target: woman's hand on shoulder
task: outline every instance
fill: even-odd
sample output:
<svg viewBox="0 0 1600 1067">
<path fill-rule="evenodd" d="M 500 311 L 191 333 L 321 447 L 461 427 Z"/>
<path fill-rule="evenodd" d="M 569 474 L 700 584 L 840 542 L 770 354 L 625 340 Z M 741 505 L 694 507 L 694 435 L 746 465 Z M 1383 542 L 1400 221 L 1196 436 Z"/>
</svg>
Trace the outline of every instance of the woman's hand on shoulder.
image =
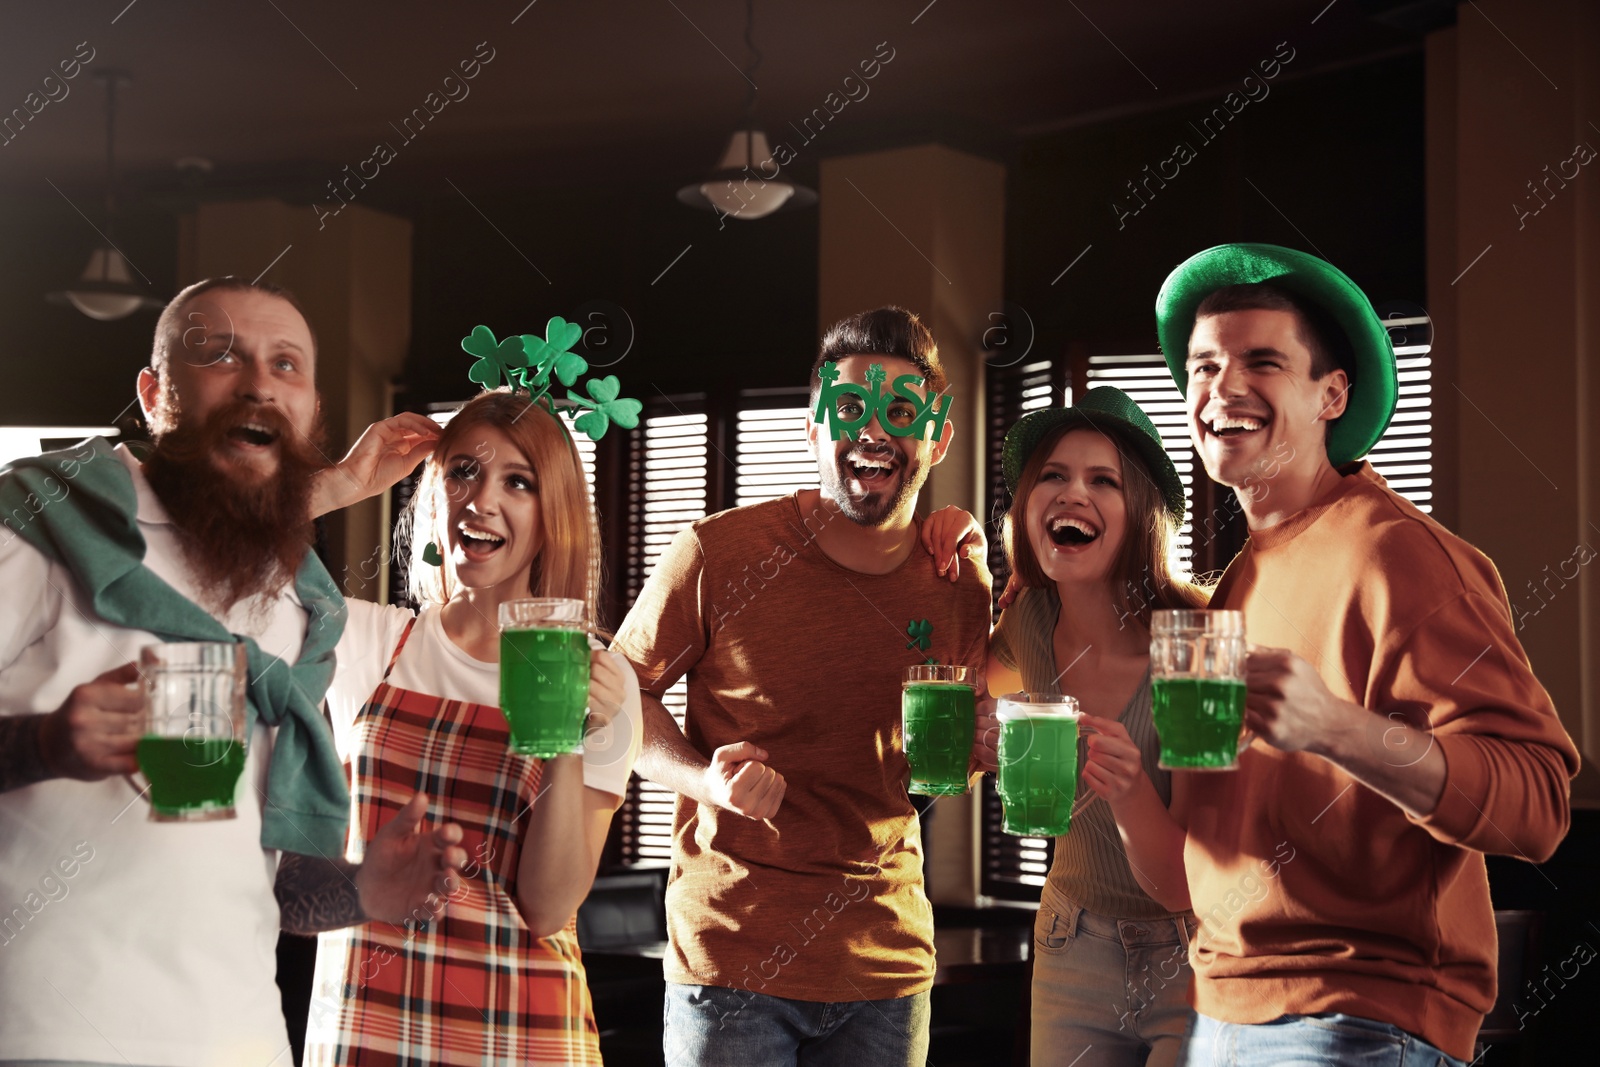
<svg viewBox="0 0 1600 1067">
<path fill-rule="evenodd" d="M 937 574 L 953 582 L 958 581 L 961 557 L 983 559 L 987 553 L 987 543 L 982 527 L 970 513 L 952 504 L 934 512 L 921 524 L 921 542 L 932 557 Z"/>
</svg>

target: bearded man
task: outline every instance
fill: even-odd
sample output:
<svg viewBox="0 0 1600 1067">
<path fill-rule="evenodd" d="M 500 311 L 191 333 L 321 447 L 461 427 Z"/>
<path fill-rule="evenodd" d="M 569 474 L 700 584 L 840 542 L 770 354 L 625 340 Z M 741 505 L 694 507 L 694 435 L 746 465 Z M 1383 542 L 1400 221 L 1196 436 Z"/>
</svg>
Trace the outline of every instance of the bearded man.
<svg viewBox="0 0 1600 1067">
<path fill-rule="evenodd" d="M 308 934 L 374 917 L 397 922 L 437 915 L 465 859 L 458 827 L 422 828 L 427 798 L 419 796 L 368 845 L 363 865 L 342 860 L 350 799 L 320 706 L 346 610 L 334 583 L 310 549 L 311 517 L 346 497 L 333 482 L 349 479 L 322 454 L 314 337 L 295 299 L 284 290 L 224 277 L 181 291 L 158 320 L 150 365 L 139 373 L 137 392 L 155 444 L 146 458 L 101 439 L 16 463 L 0 475 L 0 590 L 0 930 L 1 1064 L 263 1065 L 289 1062 L 289 1044 L 274 975 L 278 928 Z M 156 641 L 241 641 L 249 651 L 247 758 L 232 819 L 175 824 L 148 821 L 146 798 L 132 777 L 141 729 L 137 650 Z M 368 432 L 344 463 L 373 472 L 415 463 L 432 433 L 393 419 Z"/>
</svg>

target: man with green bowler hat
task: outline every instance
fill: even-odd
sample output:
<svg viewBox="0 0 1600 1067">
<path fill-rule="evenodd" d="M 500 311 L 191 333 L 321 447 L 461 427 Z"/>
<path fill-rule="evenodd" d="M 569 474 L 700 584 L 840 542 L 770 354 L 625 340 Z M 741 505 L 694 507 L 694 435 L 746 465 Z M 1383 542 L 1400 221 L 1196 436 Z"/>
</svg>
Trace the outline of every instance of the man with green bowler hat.
<svg viewBox="0 0 1600 1067">
<path fill-rule="evenodd" d="M 1240 493 L 1250 539 L 1217 586 L 1211 607 L 1243 610 L 1252 647 L 1247 668 L 1246 745 L 1235 773 L 1190 774 L 1175 811 L 1186 834 L 1146 834 L 1129 845 L 1132 858 L 1165 891 L 1157 897 L 1172 908 L 1191 905 L 1204 930 L 1196 942 L 1190 1063 L 1442 1063 L 1471 1060 L 1476 1034 L 1496 995 L 1496 936 L 1483 854 L 1546 860 L 1565 834 L 1577 754 L 1518 641 L 1503 586 L 1491 561 L 1390 489 L 1362 458 L 1379 439 L 1397 406 L 1396 364 L 1383 327 L 1362 291 L 1335 267 L 1313 256 L 1272 245 L 1234 243 L 1200 252 L 1171 272 L 1157 298 L 1158 329 L 1169 367 L 1186 400 L 1192 438 L 1209 475 Z M 1240 894 L 1286 842 L 1294 858 L 1277 864 L 1272 890 L 1259 899 Z"/>
</svg>

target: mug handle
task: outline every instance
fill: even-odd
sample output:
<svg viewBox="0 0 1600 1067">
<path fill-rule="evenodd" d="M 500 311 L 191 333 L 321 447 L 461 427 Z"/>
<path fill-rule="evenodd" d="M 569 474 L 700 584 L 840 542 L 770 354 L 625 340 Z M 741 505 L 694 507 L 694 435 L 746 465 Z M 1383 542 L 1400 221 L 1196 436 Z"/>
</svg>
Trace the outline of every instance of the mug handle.
<svg viewBox="0 0 1600 1067">
<path fill-rule="evenodd" d="M 1246 727 L 1241 722 L 1241 733 L 1236 752 L 1236 756 L 1243 753 L 1253 742 L 1256 736 L 1253 730 Z"/>
<path fill-rule="evenodd" d="M 121 775 L 132 790 L 141 798 L 145 799 L 149 803 L 148 796 L 151 785 L 140 771 L 135 771 Z M 139 780 L 145 781 L 141 788 Z"/>
</svg>

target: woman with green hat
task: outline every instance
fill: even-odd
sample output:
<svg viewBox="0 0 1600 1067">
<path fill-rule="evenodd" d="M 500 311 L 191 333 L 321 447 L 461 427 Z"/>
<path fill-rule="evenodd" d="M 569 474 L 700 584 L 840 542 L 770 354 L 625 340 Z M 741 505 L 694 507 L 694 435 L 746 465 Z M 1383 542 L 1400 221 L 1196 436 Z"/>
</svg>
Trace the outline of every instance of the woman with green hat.
<svg viewBox="0 0 1600 1067">
<path fill-rule="evenodd" d="M 1032 1062 L 1094 1067 L 1144 1063 L 1160 1067 L 1176 1063 L 1189 1017 L 1187 947 L 1194 919 L 1166 909 L 1142 891 L 1123 850 L 1117 820 L 1170 819 L 1171 777 L 1157 768 L 1158 740 L 1151 720 L 1148 625 L 1152 609 L 1204 607 L 1206 592 L 1172 574 L 1168 553 L 1184 513 L 1183 485 L 1148 416 L 1118 388 L 1090 389 L 1075 407 L 1034 411 L 1015 424 L 1004 439 L 1003 472 L 1014 499 L 1003 525 L 1006 556 L 1021 591 L 1003 614 L 991 638 L 987 679 L 990 694 L 1018 691 L 1071 694 L 1080 701 L 1087 744 L 1071 832 L 1058 839 L 1037 919 L 1032 1004 Z M 980 736 L 999 737 L 991 703 L 979 715 Z"/>
</svg>

